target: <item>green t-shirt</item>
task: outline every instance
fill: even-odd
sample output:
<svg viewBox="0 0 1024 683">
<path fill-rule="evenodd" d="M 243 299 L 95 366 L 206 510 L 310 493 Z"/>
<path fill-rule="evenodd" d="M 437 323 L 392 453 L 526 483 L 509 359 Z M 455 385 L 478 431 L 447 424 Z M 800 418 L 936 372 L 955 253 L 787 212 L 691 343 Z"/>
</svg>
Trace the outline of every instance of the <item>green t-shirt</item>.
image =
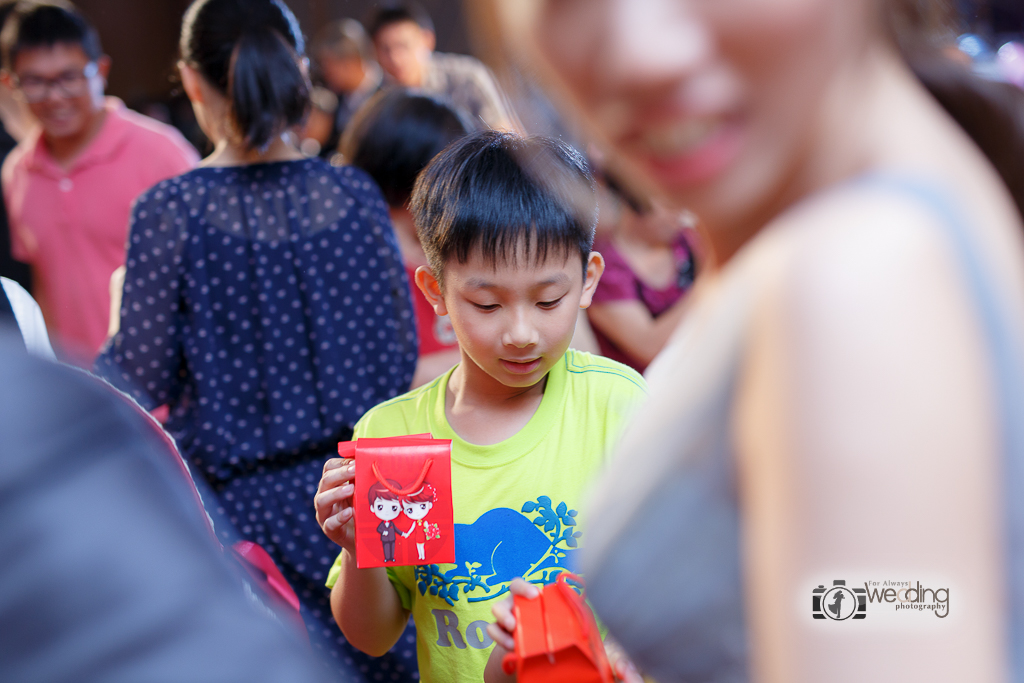
<svg viewBox="0 0 1024 683">
<path fill-rule="evenodd" d="M 628 417 L 646 397 L 646 382 L 634 370 L 609 359 L 570 349 L 550 371 L 539 409 L 521 431 L 499 444 L 484 446 L 464 442 L 450 427 L 445 416 L 445 391 L 451 371 L 429 384 L 373 408 L 356 424 L 355 437 L 380 437 L 429 432 L 436 438 L 452 439 L 452 475 L 456 563 L 387 569 L 404 607 L 411 610 L 417 629 L 417 649 L 421 679 L 426 682 L 480 682 L 493 642 L 486 632 L 492 601 L 507 596 L 509 582 L 518 575 L 538 584 L 552 583 L 561 571 L 574 568 L 574 556 L 585 539 L 583 515 L 578 512 L 586 487 L 615 444 Z M 341 569 L 337 560 L 326 582 L 332 588 Z"/>
</svg>

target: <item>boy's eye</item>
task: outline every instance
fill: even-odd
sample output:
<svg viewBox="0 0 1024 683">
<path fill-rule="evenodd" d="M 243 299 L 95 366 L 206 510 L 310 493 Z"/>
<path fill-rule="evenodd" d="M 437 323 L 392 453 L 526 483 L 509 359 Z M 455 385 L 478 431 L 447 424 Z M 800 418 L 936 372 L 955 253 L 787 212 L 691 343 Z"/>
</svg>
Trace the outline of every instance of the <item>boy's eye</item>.
<svg viewBox="0 0 1024 683">
<path fill-rule="evenodd" d="M 499 306 L 496 304 L 483 304 L 473 303 L 473 306 L 480 310 L 485 311 L 489 311 L 496 310 Z"/>
<path fill-rule="evenodd" d="M 553 308 L 557 306 L 561 302 L 564 296 L 550 301 L 544 301 L 538 302 L 538 306 L 545 308 Z"/>
</svg>

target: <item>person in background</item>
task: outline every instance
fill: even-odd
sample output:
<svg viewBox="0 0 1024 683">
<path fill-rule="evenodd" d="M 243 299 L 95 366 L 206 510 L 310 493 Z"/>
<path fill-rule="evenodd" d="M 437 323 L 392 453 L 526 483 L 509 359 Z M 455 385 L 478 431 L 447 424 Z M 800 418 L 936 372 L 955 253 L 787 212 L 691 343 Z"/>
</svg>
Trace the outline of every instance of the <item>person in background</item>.
<svg viewBox="0 0 1024 683">
<path fill-rule="evenodd" d="M 227 559 L 216 541 L 170 444 L 132 402 L 94 377 L 70 367 L 33 358 L 12 326 L 0 323 L 0 437 L 4 446 L 0 471 L 0 555 L 0 679 L 6 682 L 147 681 L 243 681 L 258 683 L 291 681 L 313 683 L 331 680 L 315 662 L 298 631 L 259 602 L 259 593 Z"/>
<path fill-rule="evenodd" d="M 312 95 L 313 107 L 304 129 L 304 139 L 314 139 L 320 146 L 319 156 L 330 159 L 338 152 L 337 148 L 342 134 L 356 111 L 382 86 L 382 71 L 373 58 L 371 44 L 361 24 L 354 19 L 346 18 L 328 24 L 317 33 L 312 42 L 311 53 L 324 87 L 315 87 Z"/>
<path fill-rule="evenodd" d="M 393 87 L 377 95 L 358 112 L 342 140 L 341 152 L 347 162 L 366 171 L 380 187 L 388 205 L 405 266 L 412 288 L 417 267 L 428 265 L 409 210 L 409 202 L 417 175 L 445 147 L 468 132 L 467 125 L 457 112 L 436 98 Z M 460 360 L 460 352 L 448 316 L 438 316 L 426 298 L 417 290 L 412 292 L 419 340 L 419 356 L 411 387 L 415 388 L 441 375 Z"/>
<path fill-rule="evenodd" d="M 324 582 L 334 554 L 330 543 L 319 531 L 308 502 L 315 491 L 324 463 L 366 410 L 408 389 L 416 362 L 416 334 L 407 280 L 385 202 L 371 179 L 358 168 L 332 166 L 320 158 L 306 158 L 285 135 L 305 117 L 310 87 L 304 64 L 304 40 L 294 15 L 278 0 L 196 0 L 184 15 L 180 43 L 182 84 L 214 149 L 199 168 L 161 183 L 139 197 L 133 209 L 119 330 L 97 361 L 94 371 L 131 395 L 147 410 L 168 405 L 167 429 L 175 436 L 194 473 L 208 482 L 215 495 L 206 505 L 225 541 L 235 533 L 266 548 L 298 595 L 311 642 L 344 680 L 372 680 L 375 673 L 409 680 L 416 668 L 412 651 L 373 662 L 346 644 L 333 621 Z"/>
<path fill-rule="evenodd" d="M 608 185 L 620 200 L 617 223 L 611 233 L 595 237 L 595 249 L 605 257 L 605 272 L 595 292 L 593 302 L 587 311 L 601 354 L 630 366 L 642 373 L 665 345 L 682 318 L 686 307 L 685 295 L 693 285 L 697 271 L 697 260 L 693 245 L 696 235 L 680 213 L 668 211 L 658 203 L 637 198 L 610 178 L 606 178 Z"/>
<path fill-rule="evenodd" d="M 378 9 L 368 24 L 368 31 L 373 41 L 379 63 L 387 77 L 388 82 L 410 88 L 418 88 L 428 93 L 444 97 L 465 114 L 474 129 L 488 128 L 509 130 L 515 124 L 510 109 L 492 74 L 482 63 L 471 56 L 434 52 L 436 39 L 432 21 L 424 9 L 414 2 L 396 4 L 386 4 Z"/>
<path fill-rule="evenodd" d="M 4 79 L 0 78 L 0 164 L 22 139 L 28 136 L 35 124 L 27 105 Z M 27 291 L 31 291 L 31 269 L 28 264 L 14 259 L 11 255 L 10 230 L 5 206 L 0 201 L 0 275 L 16 281 Z M 0 29 L 16 5 L 17 0 L 8 0 L 0 5 Z"/>
<path fill-rule="evenodd" d="M 16 281 L 0 276 L 0 322 L 14 323 L 20 331 L 26 348 L 34 355 L 56 361 L 42 315 L 38 305 L 28 292 Z"/>
<path fill-rule="evenodd" d="M 109 283 L 112 272 L 124 262 L 129 210 L 135 197 L 156 183 L 193 167 L 199 156 L 174 128 L 127 110 L 119 100 L 103 96 L 111 61 L 102 51 L 96 30 L 70 4 L 61 2 L 20 2 L 5 24 L 0 39 L 7 86 L 14 88 L 39 122 L 39 128 L 19 144 L 2 165 L 3 192 L 10 222 L 13 257 L 32 265 L 33 290 L 61 358 L 89 366 L 105 340 L 108 327 Z"/>
</svg>

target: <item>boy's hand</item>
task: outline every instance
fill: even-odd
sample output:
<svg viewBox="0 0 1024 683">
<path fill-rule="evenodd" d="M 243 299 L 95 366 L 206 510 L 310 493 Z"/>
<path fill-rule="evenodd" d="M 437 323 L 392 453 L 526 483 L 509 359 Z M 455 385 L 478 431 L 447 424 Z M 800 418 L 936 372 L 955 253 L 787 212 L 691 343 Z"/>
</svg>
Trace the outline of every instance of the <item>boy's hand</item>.
<svg viewBox="0 0 1024 683">
<path fill-rule="evenodd" d="M 492 613 L 495 618 L 495 623 L 489 624 L 487 629 L 488 633 L 494 641 L 508 651 L 514 651 L 514 640 L 513 635 L 516 625 L 515 617 L 513 612 L 514 600 L 513 596 L 520 596 L 530 598 L 537 598 L 540 594 L 538 587 L 517 577 L 510 584 L 510 596 L 492 606 Z"/>
<path fill-rule="evenodd" d="M 492 606 L 492 613 L 497 622 L 488 625 L 487 631 L 496 644 L 491 653 L 485 671 L 485 683 L 502 683 L 515 680 L 515 674 L 507 675 L 501 667 L 501 663 L 506 653 L 514 651 L 514 632 L 517 625 L 513 611 L 514 597 L 509 597 Z M 610 639 L 605 641 L 606 653 L 616 679 L 622 683 L 644 683 L 644 679 L 632 662 L 615 642 Z M 532 598 L 539 597 L 539 588 L 517 577 L 510 585 L 510 592 L 513 596 L 517 595 Z"/>
<path fill-rule="evenodd" d="M 355 467 L 352 459 L 331 458 L 325 463 L 321 480 L 314 498 L 317 522 L 327 537 L 350 553 L 355 553 L 354 514 L 351 499 L 354 492 L 354 480 Z"/>
<path fill-rule="evenodd" d="M 527 582 L 520 578 L 515 578 L 510 585 L 511 596 L 493 605 L 492 612 L 496 622 L 488 625 L 487 632 L 495 642 L 495 646 L 492 651 L 485 669 L 485 683 L 502 683 L 515 680 L 515 675 L 505 673 L 501 665 L 505 655 L 509 652 L 514 651 L 514 639 L 513 635 L 516 625 L 515 617 L 513 612 L 514 600 L 513 596 L 517 595 L 535 599 L 541 593 L 536 586 Z"/>
</svg>

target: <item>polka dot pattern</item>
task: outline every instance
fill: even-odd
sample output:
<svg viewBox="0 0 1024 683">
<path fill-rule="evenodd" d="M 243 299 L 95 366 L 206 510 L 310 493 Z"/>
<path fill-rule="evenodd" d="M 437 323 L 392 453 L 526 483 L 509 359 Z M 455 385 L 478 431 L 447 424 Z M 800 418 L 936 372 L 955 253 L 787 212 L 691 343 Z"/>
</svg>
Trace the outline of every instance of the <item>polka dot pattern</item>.
<svg viewBox="0 0 1024 683">
<path fill-rule="evenodd" d="M 242 537 L 260 543 L 273 556 L 299 594 L 313 643 L 337 664 L 344 681 L 412 680 L 416 671 L 414 646 L 401 647 L 393 659 L 371 660 L 349 647 L 334 624 L 323 582 L 336 553 L 317 526 L 311 506 L 322 465 L 367 409 L 406 390 L 416 363 L 417 342 L 408 284 L 386 207 L 375 184 L 357 168 L 336 168 L 318 159 L 225 168 L 200 168 L 157 185 L 139 198 L 132 211 L 120 331 L 96 361 L 96 371 L 150 409 L 166 404 L 171 408 L 167 426 L 194 467 L 219 493 L 217 517 L 229 522 Z"/>
</svg>

